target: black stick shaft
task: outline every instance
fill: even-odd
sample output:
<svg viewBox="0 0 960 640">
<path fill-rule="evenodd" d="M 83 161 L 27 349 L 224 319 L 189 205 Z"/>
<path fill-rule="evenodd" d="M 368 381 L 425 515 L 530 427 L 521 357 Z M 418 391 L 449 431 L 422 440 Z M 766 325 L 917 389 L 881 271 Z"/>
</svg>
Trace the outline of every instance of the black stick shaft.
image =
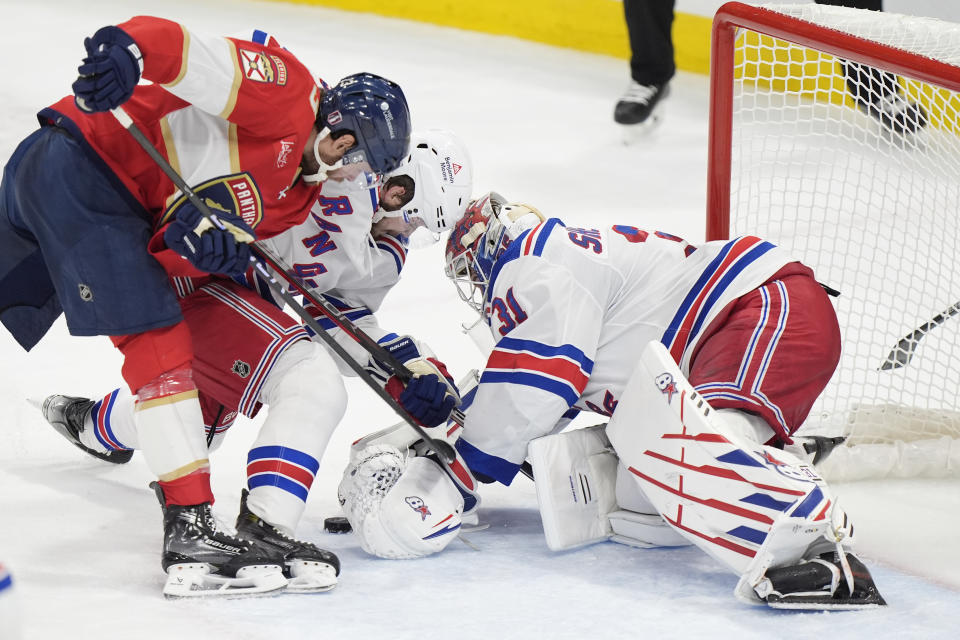
<svg viewBox="0 0 960 640">
<path fill-rule="evenodd" d="M 251 261 L 254 267 L 278 296 L 295 312 L 320 340 L 324 342 L 425 441 L 428 447 L 446 462 L 454 462 L 455 454 L 451 445 L 444 441 L 432 438 L 426 432 L 392 396 L 357 362 L 273 276 L 264 263 L 268 264 L 283 277 L 339 328 L 360 344 L 372 356 L 392 369 L 394 374 L 406 381 L 412 377 L 410 371 L 383 347 L 356 326 L 328 301 L 316 295 L 293 275 L 288 267 L 270 251 L 255 242 L 252 246 L 253 254 Z M 119 107 L 111 111 L 114 116 L 206 219 L 222 230 L 220 223 L 206 205 L 190 188 L 183 179 L 163 157 L 123 109 Z"/>
<path fill-rule="evenodd" d="M 890 352 L 879 368 L 882 370 L 891 370 L 905 366 L 910 362 L 921 340 L 932 330 L 960 312 L 960 300 L 928 320 L 916 329 L 899 340 L 897 344 Z"/>
</svg>

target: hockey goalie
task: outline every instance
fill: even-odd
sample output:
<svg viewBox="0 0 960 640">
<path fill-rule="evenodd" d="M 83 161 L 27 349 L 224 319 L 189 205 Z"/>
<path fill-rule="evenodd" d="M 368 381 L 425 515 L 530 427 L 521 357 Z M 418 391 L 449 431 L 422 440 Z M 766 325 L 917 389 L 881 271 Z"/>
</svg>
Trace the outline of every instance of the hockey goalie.
<svg viewBox="0 0 960 640">
<path fill-rule="evenodd" d="M 424 506 L 455 525 L 475 514 L 477 481 L 510 484 L 528 461 L 532 466 L 548 545 L 556 551 L 610 539 L 640 547 L 696 545 L 736 575 L 735 595 L 741 600 L 787 609 L 853 609 L 885 605 L 865 565 L 852 552 L 853 526 L 833 493 L 809 462 L 805 448 L 792 438 L 835 369 L 839 357 L 840 335 L 831 301 L 810 270 L 780 248 L 754 236 L 694 246 L 670 234 L 622 225 L 601 229 L 572 227 L 492 192 L 476 200 L 452 230 L 447 244 L 446 269 L 461 295 L 487 322 L 496 342 L 474 389 L 461 385 L 466 415 L 463 427 L 451 423 L 446 433 L 456 440 L 458 459 L 450 465 L 414 463 L 417 450 L 389 430 L 360 441 L 341 484 L 341 500 L 355 528 L 374 518 L 376 534 L 395 543 L 400 536 L 408 558 L 438 551 L 454 536 L 427 537 L 432 530 L 393 527 L 393 518 L 403 509 L 377 510 L 376 503 L 396 504 L 412 485 L 432 499 Z M 606 425 L 561 431 L 580 410 L 608 416 Z M 365 542 L 364 548 L 377 555 L 392 556 Z"/>
</svg>

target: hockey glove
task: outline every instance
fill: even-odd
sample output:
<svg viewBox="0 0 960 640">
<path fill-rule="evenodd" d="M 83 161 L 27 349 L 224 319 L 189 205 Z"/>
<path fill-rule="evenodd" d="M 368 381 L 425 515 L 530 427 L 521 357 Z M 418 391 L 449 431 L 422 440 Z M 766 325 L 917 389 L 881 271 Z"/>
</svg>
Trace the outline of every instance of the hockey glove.
<svg viewBox="0 0 960 640">
<path fill-rule="evenodd" d="M 251 249 L 248 243 L 255 239 L 252 230 L 236 215 L 225 212 L 218 212 L 217 217 L 223 228 L 212 225 L 191 202 L 187 201 L 177 211 L 176 217 L 168 226 L 164 233 L 164 240 L 167 246 L 189 260 L 194 267 L 201 271 L 241 276 L 249 265 L 251 258 Z"/>
<path fill-rule="evenodd" d="M 129 99 L 139 81 L 143 68 L 143 61 L 141 51 L 132 38 L 121 29 L 115 26 L 108 26 L 100 29 L 91 37 L 85 39 L 84 44 L 88 55 L 77 69 L 80 76 L 72 85 L 76 103 L 79 108 L 88 112 L 102 112 L 118 107 Z"/>
<path fill-rule="evenodd" d="M 421 426 L 432 427 L 445 423 L 452 410 L 459 405 L 459 393 L 444 364 L 435 358 L 433 353 L 424 345 L 420 345 L 411 337 L 392 334 L 379 341 L 393 356 L 410 370 L 413 376 L 405 385 L 398 377 L 392 374 L 386 365 L 372 359 L 367 369 L 382 379 L 386 379 L 385 389 Z"/>
</svg>

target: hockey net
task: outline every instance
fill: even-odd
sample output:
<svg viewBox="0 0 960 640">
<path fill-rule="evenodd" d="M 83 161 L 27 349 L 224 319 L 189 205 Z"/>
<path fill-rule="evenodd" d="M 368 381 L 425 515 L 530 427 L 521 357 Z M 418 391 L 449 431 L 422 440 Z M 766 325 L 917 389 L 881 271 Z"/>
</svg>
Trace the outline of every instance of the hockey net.
<svg viewBox="0 0 960 640">
<path fill-rule="evenodd" d="M 841 292 L 835 301 L 844 341 L 840 366 L 798 434 L 845 435 L 848 439 L 819 470 L 831 480 L 889 477 L 960 477 L 960 136 L 960 25 L 930 19 L 812 4 L 758 7 L 732 2 L 721 7 L 714 21 L 712 65 L 707 240 L 751 233 L 786 247 L 814 270 L 819 281 Z"/>
</svg>

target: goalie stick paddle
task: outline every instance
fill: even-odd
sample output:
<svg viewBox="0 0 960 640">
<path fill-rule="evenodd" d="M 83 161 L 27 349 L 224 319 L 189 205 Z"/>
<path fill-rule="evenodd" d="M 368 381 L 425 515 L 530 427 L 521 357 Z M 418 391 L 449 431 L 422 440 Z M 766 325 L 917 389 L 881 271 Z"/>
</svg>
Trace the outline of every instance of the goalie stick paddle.
<svg viewBox="0 0 960 640">
<path fill-rule="evenodd" d="M 960 301 L 958 301 L 923 324 L 912 332 L 900 339 L 898 343 L 890 352 L 878 369 L 883 370 L 891 370 L 905 366 L 910 362 L 922 338 L 926 336 L 931 330 L 942 324 L 947 320 L 960 312 Z"/>
<path fill-rule="evenodd" d="M 269 271 L 264 263 L 283 275 L 284 279 L 332 322 L 358 343 L 372 356 L 389 367 L 404 383 L 412 377 L 411 372 L 388 351 L 360 329 L 329 302 L 321 296 L 316 295 L 296 277 L 280 258 L 258 243 L 253 241 L 251 262 L 256 272 L 265 279 L 272 291 L 280 297 L 322 341 L 326 344 L 425 441 L 426 446 L 434 451 L 446 463 L 453 462 L 457 458 L 452 446 L 445 441 L 432 438 L 426 432 L 393 397 L 388 394 L 364 369 L 316 320 Z M 224 228 L 202 200 L 197 196 L 176 171 L 162 156 L 125 111 L 120 106 L 110 111 L 114 116 L 207 220 L 220 229 Z"/>
</svg>

